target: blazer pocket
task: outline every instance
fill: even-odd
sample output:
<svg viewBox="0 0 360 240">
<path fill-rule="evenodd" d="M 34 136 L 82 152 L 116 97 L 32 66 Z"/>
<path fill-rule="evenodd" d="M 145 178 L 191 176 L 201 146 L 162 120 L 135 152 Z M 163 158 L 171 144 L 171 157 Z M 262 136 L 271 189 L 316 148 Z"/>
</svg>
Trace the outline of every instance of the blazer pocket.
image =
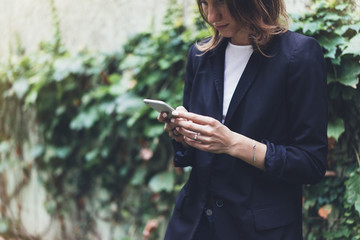
<svg viewBox="0 0 360 240">
<path fill-rule="evenodd" d="M 258 209 L 253 210 L 255 225 L 256 230 L 260 231 L 263 230 L 268 230 L 272 229 L 286 226 L 292 224 L 295 220 L 297 214 L 296 213 L 295 207 L 290 205 L 277 205 L 266 208 Z"/>
</svg>

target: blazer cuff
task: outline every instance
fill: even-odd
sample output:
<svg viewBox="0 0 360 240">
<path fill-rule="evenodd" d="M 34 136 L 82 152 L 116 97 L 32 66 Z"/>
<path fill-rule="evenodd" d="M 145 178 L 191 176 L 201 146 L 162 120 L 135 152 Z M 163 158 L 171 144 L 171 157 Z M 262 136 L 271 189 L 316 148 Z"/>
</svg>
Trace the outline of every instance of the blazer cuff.
<svg viewBox="0 0 360 240">
<path fill-rule="evenodd" d="M 286 159 L 286 151 L 284 147 L 282 146 L 277 146 L 273 143 L 267 140 L 262 140 L 261 142 L 267 145 L 267 149 L 265 157 L 265 172 L 268 176 L 269 175 L 278 179 L 281 179 L 283 175 L 284 168 Z"/>
<path fill-rule="evenodd" d="M 193 157 L 195 150 L 194 148 L 185 148 L 181 143 L 177 142 L 174 140 L 172 140 L 172 144 L 174 149 L 174 163 L 175 167 L 183 167 L 192 166 L 193 158 Z"/>
</svg>

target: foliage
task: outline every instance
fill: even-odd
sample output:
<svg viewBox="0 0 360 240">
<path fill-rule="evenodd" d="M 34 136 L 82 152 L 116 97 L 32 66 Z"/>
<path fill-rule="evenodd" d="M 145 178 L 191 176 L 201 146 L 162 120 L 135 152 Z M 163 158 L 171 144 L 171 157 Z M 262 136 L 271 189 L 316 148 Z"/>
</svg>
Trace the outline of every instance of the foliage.
<svg viewBox="0 0 360 240">
<path fill-rule="evenodd" d="M 91 239 L 98 236 L 97 220 L 105 221 L 122 231 L 113 231 L 113 239 L 140 239 L 141 232 L 147 221 L 154 218 L 165 224 L 171 212 L 175 196 L 187 176 L 187 172 L 171 167 L 172 149 L 169 139 L 156 119 L 157 114 L 141 102 L 143 98 L 163 99 L 174 107 L 181 104 L 186 56 L 190 45 L 195 41 L 204 37 L 208 32 L 202 29 L 198 18 L 194 28 L 184 26 L 180 11 L 173 2 L 164 21 L 164 28 L 159 34 L 143 33 L 137 34 L 124 45 L 122 52 L 106 55 L 84 51 L 73 55 L 62 48 L 60 35 L 57 26 L 54 43 L 42 44 L 38 52 L 29 55 L 20 49 L 9 58 L 8 63 L 0 65 L 0 184 L 7 170 L 13 165 L 20 169 L 23 175 L 29 179 L 32 166 L 40 170 L 41 182 L 45 185 L 48 195 L 45 205 L 49 213 L 61 223 L 63 239 Z M 318 185 L 304 187 L 304 224 L 306 239 L 360 239 L 360 191 L 359 148 L 360 133 L 358 118 L 360 110 L 359 76 L 360 71 L 358 42 L 360 35 L 359 17 L 352 13 L 351 4 L 320 0 L 306 15 L 294 16 L 293 30 L 315 37 L 324 48 L 328 69 L 329 115 L 329 175 Z M 16 193 L 7 194 L 2 183 L 0 187 L 1 206 L 0 235 L 25 239 L 24 235 L 16 231 L 19 221 L 12 218 L 7 206 Z M 164 233 L 160 226 L 158 231 L 150 236 L 154 239 Z M 78 224 L 73 227 L 66 224 L 64 220 Z M 27 161 L 25 155 L 30 155 L 35 162 Z"/>
<path fill-rule="evenodd" d="M 196 37 L 191 30 L 185 28 L 182 22 L 181 11 L 173 3 L 164 21 L 164 30 L 156 36 L 146 33 L 137 34 L 124 45 L 123 52 L 106 55 L 84 51 L 74 55 L 62 49 L 58 34 L 54 43 L 42 45 L 40 50 L 33 55 L 20 54 L 11 56 L 9 63 L 0 70 L 1 120 L 0 152 L 6 152 L 15 148 L 23 150 L 25 142 L 33 135 L 39 135 L 39 140 L 32 144 L 30 152 L 40 170 L 41 179 L 48 192 L 46 206 L 53 217 L 81 223 L 79 231 L 62 224 L 64 238 L 82 239 L 97 235 L 95 225 L 98 218 L 109 222 L 116 226 L 122 226 L 124 235 L 138 239 L 147 220 L 153 217 L 165 218 L 169 216 L 174 198 L 186 175 L 172 168 L 172 148 L 168 137 L 163 130 L 163 125 L 156 122 L 157 113 L 144 105 L 141 99 L 146 98 L 162 99 L 174 106 L 181 105 L 183 80 L 187 52 L 191 43 Z M 34 119 L 38 129 L 31 129 L 23 125 L 28 112 L 36 113 Z M 0 162 L 1 172 L 5 172 L 8 155 L 3 155 Z M 4 231 L 9 236 L 15 235 L 8 226 Z M 10 218 L 8 213 L 3 213 L 5 219 Z M 4 226 L 9 221 L 3 221 L 0 226 Z M 118 240 L 122 236 L 115 236 Z"/>
<path fill-rule="evenodd" d="M 328 76 L 329 117 L 328 134 L 329 138 L 328 175 L 321 183 L 315 186 L 306 186 L 304 190 L 305 194 L 304 212 L 305 232 L 306 239 L 360 239 L 360 180 L 360 161 L 359 157 L 360 147 L 360 130 L 359 126 L 360 106 L 360 91 L 359 87 L 360 65 L 360 51 L 359 47 L 360 35 L 359 14 L 355 12 L 353 5 L 347 1 L 320 0 L 313 5 L 310 11 L 303 16 L 294 16 L 293 30 L 316 38 L 323 47 L 327 64 Z"/>
</svg>

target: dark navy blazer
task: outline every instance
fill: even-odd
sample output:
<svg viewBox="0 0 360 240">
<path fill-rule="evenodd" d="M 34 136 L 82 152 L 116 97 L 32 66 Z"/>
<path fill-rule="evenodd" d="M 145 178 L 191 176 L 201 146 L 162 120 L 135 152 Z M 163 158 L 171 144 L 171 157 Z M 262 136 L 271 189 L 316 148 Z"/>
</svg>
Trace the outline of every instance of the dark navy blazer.
<svg viewBox="0 0 360 240">
<path fill-rule="evenodd" d="M 233 131 L 267 144 L 265 171 L 254 168 L 243 161 L 225 154 L 214 154 L 194 149 L 184 149 L 179 143 L 173 142 L 175 153 L 174 164 L 180 167 L 192 166 L 189 179 L 177 197 L 173 214 L 168 226 L 165 240 L 190 240 L 194 234 L 209 193 L 213 196 L 213 203 L 217 239 L 226 240 L 302 240 L 302 184 L 315 183 L 321 180 L 326 170 L 327 142 L 327 106 L 326 73 L 322 49 L 314 39 L 290 31 L 274 38 L 265 51 L 267 57 L 256 51 L 251 56 L 232 98 L 224 124 Z M 194 45 L 189 51 L 183 102 L 184 107 L 192 112 L 212 117 L 220 121 L 222 117 L 224 66 L 224 57 L 228 39 L 224 39 L 216 49 L 205 54 L 200 53 Z"/>
</svg>

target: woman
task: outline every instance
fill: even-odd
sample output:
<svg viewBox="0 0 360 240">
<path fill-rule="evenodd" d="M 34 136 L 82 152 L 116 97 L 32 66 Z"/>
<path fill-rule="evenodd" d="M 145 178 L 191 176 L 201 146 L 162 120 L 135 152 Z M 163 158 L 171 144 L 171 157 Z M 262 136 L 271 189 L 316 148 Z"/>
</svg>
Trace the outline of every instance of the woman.
<svg viewBox="0 0 360 240">
<path fill-rule="evenodd" d="M 317 183 L 325 174 L 327 150 L 327 113 L 326 74 L 322 50 L 315 40 L 287 30 L 287 17 L 282 0 L 197 0 L 202 18 L 214 29 L 212 38 L 193 46 L 189 51 L 183 102 L 183 107 L 178 107 L 172 114 L 175 118 L 169 119 L 167 113 L 160 113 L 158 120 L 165 123 L 165 129 L 173 140 L 175 153 L 174 162 L 177 167 L 192 167 L 190 177 L 176 199 L 174 212 L 167 229 L 165 239 L 170 240 L 210 239 L 233 240 L 251 240 L 255 239 L 294 240 L 302 239 L 302 184 Z"/>
</svg>

